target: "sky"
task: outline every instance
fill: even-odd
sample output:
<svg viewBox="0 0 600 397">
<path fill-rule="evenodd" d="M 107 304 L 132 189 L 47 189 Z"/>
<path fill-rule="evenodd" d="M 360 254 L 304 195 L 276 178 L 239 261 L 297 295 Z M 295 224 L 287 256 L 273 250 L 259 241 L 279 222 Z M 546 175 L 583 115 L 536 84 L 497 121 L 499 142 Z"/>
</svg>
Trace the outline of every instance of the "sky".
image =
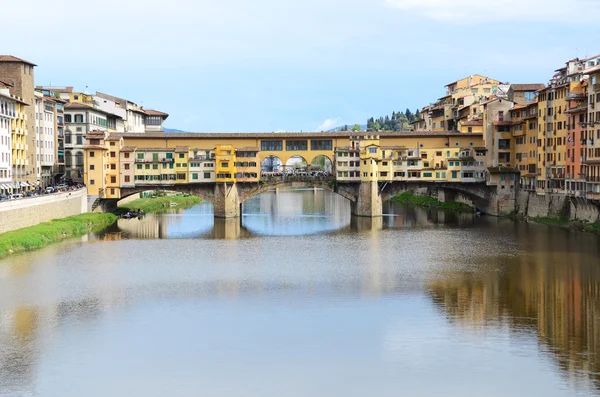
<svg viewBox="0 0 600 397">
<path fill-rule="evenodd" d="M 37 85 L 74 86 L 77 91 L 100 91 L 131 100 L 141 105 L 170 113 L 165 126 L 193 132 L 320 131 L 346 124 L 365 124 L 368 117 L 378 117 L 400 110 L 421 108 L 445 94 L 444 85 L 463 77 L 478 73 L 509 83 L 547 83 L 556 69 L 572 58 L 600 54 L 599 0 L 267 0 L 104 0 L 100 3 L 67 0 L 4 2 L 0 7 L 3 15 L 18 16 L 2 20 L 3 39 L 0 45 L 0 53 L 21 57 L 36 64 L 35 77 Z"/>
</svg>

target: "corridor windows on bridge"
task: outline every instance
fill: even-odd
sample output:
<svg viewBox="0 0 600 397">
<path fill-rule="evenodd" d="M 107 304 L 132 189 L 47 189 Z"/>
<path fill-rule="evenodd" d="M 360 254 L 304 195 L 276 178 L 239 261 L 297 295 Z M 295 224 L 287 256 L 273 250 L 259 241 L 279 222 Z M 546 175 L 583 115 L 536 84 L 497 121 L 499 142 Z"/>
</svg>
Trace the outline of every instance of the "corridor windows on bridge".
<svg viewBox="0 0 600 397">
<path fill-rule="evenodd" d="M 261 141 L 261 150 L 264 151 L 282 151 L 283 149 L 283 145 L 281 140 L 275 140 L 271 141 Z"/>
<path fill-rule="evenodd" d="M 209 172 L 204 172 L 204 179 L 211 179 L 211 173 Z"/>
<path fill-rule="evenodd" d="M 378 153 L 377 152 L 377 148 L 371 147 L 373 148 L 369 148 L 369 153 L 374 154 Z"/>
<path fill-rule="evenodd" d="M 311 150 L 332 150 L 332 140 L 311 140 Z"/>
<path fill-rule="evenodd" d="M 308 145 L 307 140 L 286 140 L 286 150 L 289 151 L 306 151 L 308 147 Z"/>
<path fill-rule="evenodd" d="M 198 173 L 192 173 L 192 180 L 198 180 Z"/>
</svg>

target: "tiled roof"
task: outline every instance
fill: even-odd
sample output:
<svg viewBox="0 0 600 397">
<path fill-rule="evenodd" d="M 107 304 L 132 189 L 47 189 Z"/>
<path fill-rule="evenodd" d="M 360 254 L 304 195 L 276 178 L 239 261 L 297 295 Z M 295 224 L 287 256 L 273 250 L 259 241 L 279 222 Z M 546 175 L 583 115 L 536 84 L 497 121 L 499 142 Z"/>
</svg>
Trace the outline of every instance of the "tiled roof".
<svg viewBox="0 0 600 397">
<path fill-rule="evenodd" d="M 129 146 L 125 146 L 120 149 L 121 152 L 133 152 L 137 149 L 135 147 Z"/>
<path fill-rule="evenodd" d="M 30 62 L 14 56 L 10 55 L 0 55 L 0 62 L 12 62 L 25 63 L 33 66 L 37 66 L 37 65 Z"/>
<path fill-rule="evenodd" d="M 166 113 L 152 109 L 143 109 L 143 112 L 150 116 L 160 116 L 166 119 L 169 115 Z"/>
<path fill-rule="evenodd" d="M 103 146 L 97 145 L 87 145 L 83 147 L 85 148 L 83 149 L 92 149 L 103 150 L 107 150 L 109 149 Z"/>
<path fill-rule="evenodd" d="M 261 150 L 257 147 L 243 147 L 241 148 L 237 148 L 236 151 L 239 152 L 256 152 Z"/>
<path fill-rule="evenodd" d="M 20 103 L 24 105 L 28 106 L 30 105 L 21 100 L 14 96 L 13 95 L 0 93 L 0 96 L 10 99 L 16 102 Z"/>
<path fill-rule="evenodd" d="M 546 87 L 545 86 L 544 84 L 511 84 L 511 88 L 515 91 L 537 91 Z"/>
<path fill-rule="evenodd" d="M 189 146 L 177 146 L 174 151 L 177 153 L 185 153 L 189 152 Z"/>
<path fill-rule="evenodd" d="M 494 120 L 493 125 L 498 126 L 511 126 L 513 123 L 510 121 L 495 121 Z"/>
</svg>

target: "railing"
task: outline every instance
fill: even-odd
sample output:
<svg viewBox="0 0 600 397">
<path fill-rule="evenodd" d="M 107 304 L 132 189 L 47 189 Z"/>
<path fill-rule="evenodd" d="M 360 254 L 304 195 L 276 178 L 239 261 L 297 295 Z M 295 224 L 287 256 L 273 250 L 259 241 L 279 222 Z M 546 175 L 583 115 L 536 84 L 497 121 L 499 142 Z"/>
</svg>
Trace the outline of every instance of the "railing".
<svg viewBox="0 0 600 397">
<path fill-rule="evenodd" d="M 285 182 L 306 182 L 311 183 L 318 182 L 329 183 L 335 181 L 336 178 L 332 174 L 318 175 L 312 175 L 308 174 L 304 175 L 287 175 L 282 173 L 268 174 L 262 173 L 260 177 L 261 183 L 268 184 L 275 184 Z"/>
</svg>

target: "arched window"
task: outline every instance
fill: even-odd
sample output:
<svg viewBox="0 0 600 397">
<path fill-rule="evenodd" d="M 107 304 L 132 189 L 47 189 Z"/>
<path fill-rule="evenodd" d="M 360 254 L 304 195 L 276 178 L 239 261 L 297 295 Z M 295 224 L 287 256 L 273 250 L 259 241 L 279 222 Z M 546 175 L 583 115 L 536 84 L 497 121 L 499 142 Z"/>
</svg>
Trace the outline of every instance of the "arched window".
<svg viewBox="0 0 600 397">
<path fill-rule="evenodd" d="M 73 163 L 72 153 L 70 150 L 66 150 L 64 154 L 65 166 L 67 167 L 71 167 Z"/>
<path fill-rule="evenodd" d="M 76 167 L 83 167 L 84 163 L 84 157 L 83 152 L 79 151 L 75 154 Z"/>
</svg>

